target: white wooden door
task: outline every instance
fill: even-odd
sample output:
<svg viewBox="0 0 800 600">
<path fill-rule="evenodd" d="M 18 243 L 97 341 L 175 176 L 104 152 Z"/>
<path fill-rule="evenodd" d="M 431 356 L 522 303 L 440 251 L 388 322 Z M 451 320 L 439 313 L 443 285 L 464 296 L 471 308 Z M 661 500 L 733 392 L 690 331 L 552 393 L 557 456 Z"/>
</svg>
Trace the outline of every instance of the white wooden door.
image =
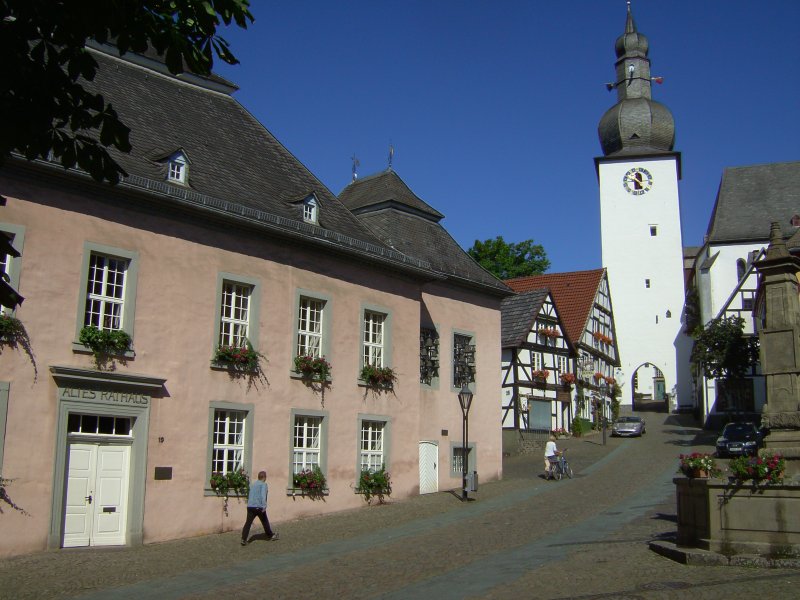
<svg viewBox="0 0 800 600">
<path fill-rule="evenodd" d="M 65 512 L 64 547 L 112 545 L 122 545 L 126 543 L 127 503 L 130 455 L 130 447 L 126 445 L 70 444 L 69 465 Z"/>
<path fill-rule="evenodd" d="M 420 481 L 420 494 L 434 493 L 438 491 L 438 445 L 434 442 L 423 441 L 419 443 L 419 459 Z"/>
</svg>

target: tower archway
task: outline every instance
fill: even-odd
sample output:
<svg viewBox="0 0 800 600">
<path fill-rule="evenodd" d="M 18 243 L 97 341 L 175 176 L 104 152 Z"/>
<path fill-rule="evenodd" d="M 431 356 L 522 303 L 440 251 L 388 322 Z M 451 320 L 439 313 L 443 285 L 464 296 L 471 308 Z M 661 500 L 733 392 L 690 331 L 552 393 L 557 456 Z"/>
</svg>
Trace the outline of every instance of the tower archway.
<svg viewBox="0 0 800 600">
<path fill-rule="evenodd" d="M 667 392 L 667 384 L 663 371 L 654 364 L 649 362 L 644 362 L 635 369 L 631 376 L 630 385 L 632 406 L 634 411 L 648 410 L 653 411 L 662 411 L 666 409 L 668 397 Z"/>
</svg>

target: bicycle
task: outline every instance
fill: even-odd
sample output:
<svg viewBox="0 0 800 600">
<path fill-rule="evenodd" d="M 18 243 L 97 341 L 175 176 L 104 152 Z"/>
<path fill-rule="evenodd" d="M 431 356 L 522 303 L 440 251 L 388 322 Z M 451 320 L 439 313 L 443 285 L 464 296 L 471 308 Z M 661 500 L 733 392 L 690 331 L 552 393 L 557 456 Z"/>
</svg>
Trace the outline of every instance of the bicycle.
<svg viewBox="0 0 800 600">
<path fill-rule="evenodd" d="M 550 470 L 548 478 L 552 478 L 559 481 L 564 475 L 571 479 L 574 474 L 565 456 L 567 450 L 565 449 L 555 458 L 550 458 Z"/>
</svg>

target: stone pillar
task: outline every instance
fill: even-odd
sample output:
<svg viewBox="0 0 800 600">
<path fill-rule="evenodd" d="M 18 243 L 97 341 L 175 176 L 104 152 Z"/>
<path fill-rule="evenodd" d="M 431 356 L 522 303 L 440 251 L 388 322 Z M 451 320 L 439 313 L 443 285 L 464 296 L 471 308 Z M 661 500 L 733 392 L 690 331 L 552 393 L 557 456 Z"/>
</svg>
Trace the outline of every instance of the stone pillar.
<svg viewBox="0 0 800 600">
<path fill-rule="evenodd" d="M 767 401 L 762 414 L 762 426 L 770 428 L 770 433 L 766 440 L 766 447 L 784 455 L 787 460 L 786 478 L 797 478 L 800 473 L 800 287 L 798 277 L 800 270 L 800 259 L 789 254 L 784 242 L 779 223 L 773 222 L 771 226 L 770 243 L 764 259 L 754 263 L 760 276 L 755 309 L 757 329 L 760 342 L 760 358 L 761 368 L 766 380 Z"/>
</svg>

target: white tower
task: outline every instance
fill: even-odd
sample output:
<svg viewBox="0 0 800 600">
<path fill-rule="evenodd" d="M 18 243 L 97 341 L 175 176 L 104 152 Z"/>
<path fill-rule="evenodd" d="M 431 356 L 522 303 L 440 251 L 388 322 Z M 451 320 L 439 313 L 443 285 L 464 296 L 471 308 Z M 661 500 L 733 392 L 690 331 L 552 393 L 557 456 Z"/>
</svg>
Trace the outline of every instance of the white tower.
<svg viewBox="0 0 800 600">
<path fill-rule="evenodd" d="M 629 3 L 625 31 L 616 41 L 616 80 L 609 87 L 617 90 L 617 103 L 601 118 L 598 129 L 603 155 L 595 160 L 599 181 L 601 224 L 602 262 L 607 269 L 612 298 L 617 340 L 624 377 L 622 404 L 629 405 L 635 399 L 663 400 L 678 386 L 676 350 L 682 343 L 682 316 L 684 301 L 683 258 L 678 185 L 681 165 L 679 153 L 673 151 L 674 123 L 671 113 L 665 106 L 651 99 L 651 79 L 647 38 L 636 30 Z"/>
</svg>

